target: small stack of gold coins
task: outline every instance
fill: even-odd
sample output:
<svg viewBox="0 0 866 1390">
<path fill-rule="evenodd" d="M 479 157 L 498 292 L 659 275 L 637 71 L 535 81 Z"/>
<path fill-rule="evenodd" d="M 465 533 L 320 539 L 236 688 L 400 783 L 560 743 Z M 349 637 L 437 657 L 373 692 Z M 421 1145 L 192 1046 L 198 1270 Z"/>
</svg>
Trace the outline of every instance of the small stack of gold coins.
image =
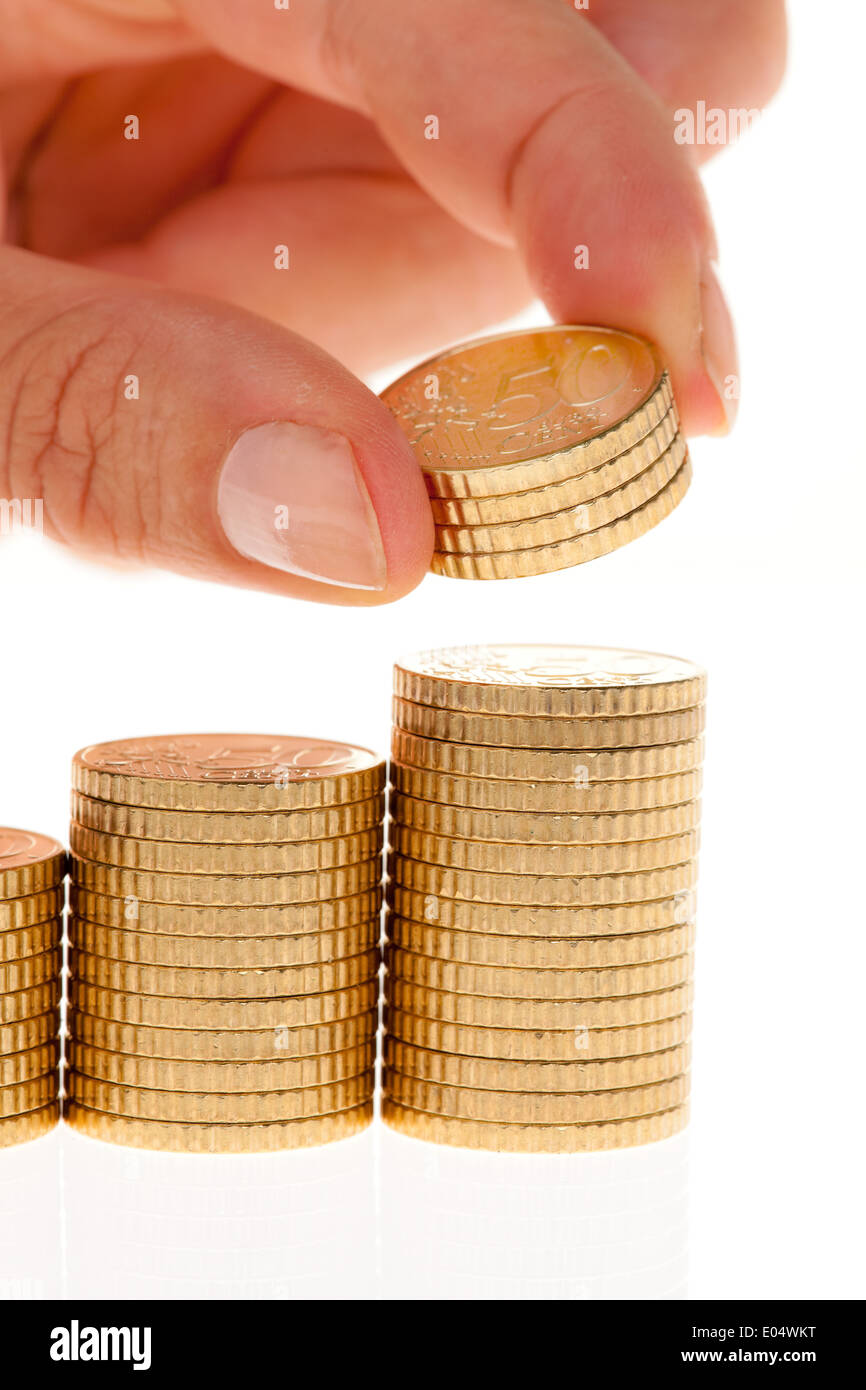
<svg viewBox="0 0 866 1390">
<path fill-rule="evenodd" d="M 396 666 L 386 956 L 386 1024 L 383 1116 L 387 1123 L 413 1136 L 466 1147 L 543 1152 L 622 1147 L 667 1137 L 686 1124 L 689 1081 L 694 921 L 705 682 L 703 671 L 687 662 L 645 653 L 565 646 L 490 646 L 423 653 Z"/>
<path fill-rule="evenodd" d="M 239 735 L 193 735 L 138 739 L 92 746 L 76 754 L 73 764 L 69 946 L 70 1001 L 66 1078 L 67 1118 L 75 1128 L 97 1138 L 141 1147 L 192 1151 L 239 1152 L 307 1146 L 353 1134 L 372 1119 L 377 1021 L 385 764 L 374 753 L 348 745 L 294 737 Z"/>
<path fill-rule="evenodd" d="M 535 575 L 576 565 L 610 552 L 645 533 L 672 512 L 689 487 L 691 468 L 666 371 L 653 344 L 629 334 L 601 327 L 559 326 L 500 335 L 454 348 L 417 366 L 381 394 L 418 455 L 430 496 L 436 531 L 432 571 L 458 579 L 499 579 Z"/>
<path fill-rule="evenodd" d="M 0 1148 L 31 1139 L 51 1129 L 59 1120 L 60 1061 L 60 1011 L 62 971 L 62 926 L 67 853 L 57 841 L 40 834 L 4 827 L 0 829 Z"/>
</svg>

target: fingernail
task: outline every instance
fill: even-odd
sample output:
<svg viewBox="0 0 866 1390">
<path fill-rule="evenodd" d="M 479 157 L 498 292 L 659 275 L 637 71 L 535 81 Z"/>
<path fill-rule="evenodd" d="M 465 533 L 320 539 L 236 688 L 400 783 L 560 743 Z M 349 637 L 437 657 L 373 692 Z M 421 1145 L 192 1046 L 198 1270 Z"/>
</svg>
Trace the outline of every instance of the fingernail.
<svg viewBox="0 0 866 1390">
<path fill-rule="evenodd" d="M 706 262 L 701 279 L 702 355 L 706 371 L 719 397 L 720 409 L 719 426 L 715 433 L 726 434 L 732 426 L 737 413 L 740 391 L 736 343 L 732 320 L 714 262 Z"/>
<path fill-rule="evenodd" d="M 276 569 L 340 587 L 368 590 L 384 590 L 387 570 L 379 526 L 349 441 L 337 432 L 290 422 L 275 422 L 252 427 L 241 434 L 225 460 L 218 483 L 217 506 L 222 527 L 232 547 L 247 558 Z"/>
</svg>

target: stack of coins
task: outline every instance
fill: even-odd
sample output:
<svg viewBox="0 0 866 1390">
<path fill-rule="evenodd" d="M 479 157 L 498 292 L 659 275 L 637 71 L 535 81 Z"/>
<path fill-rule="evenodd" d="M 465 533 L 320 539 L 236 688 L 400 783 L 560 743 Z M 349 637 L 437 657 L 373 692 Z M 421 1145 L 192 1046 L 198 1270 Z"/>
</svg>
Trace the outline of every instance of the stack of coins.
<svg viewBox="0 0 866 1390">
<path fill-rule="evenodd" d="M 505 646 L 445 650 L 412 657 L 396 666 L 388 890 L 384 1119 L 409 1135 L 467 1147 L 543 1152 L 621 1147 L 667 1137 L 686 1124 L 689 1078 L 694 920 L 705 681 L 699 668 L 675 658 L 594 648 Z"/>
<path fill-rule="evenodd" d="M 0 1148 L 22 1142 L 50 1130 L 59 1120 L 60 1061 L 60 1009 L 62 968 L 62 924 L 67 853 L 57 841 L 40 834 L 4 827 L 0 829 Z"/>
<path fill-rule="evenodd" d="M 414 368 L 381 394 L 418 455 L 430 496 L 436 530 L 433 571 L 458 579 L 499 579 L 540 574 L 576 565 L 614 550 L 648 531 L 672 511 L 689 487 L 691 468 L 666 371 L 652 343 L 605 327 L 561 326 L 502 335 L 456 347 Z"/>
<path fill-rule="evenodd" d="M 114 1142 L 158 1149 L 234 1152 L 301 1147 L 341 1138 L 363 1128 L 372 1118 L 377 1020 L 385 763 L 369 750 L 319 740 L 265 735 L 189 735 L 92 745 L 74 756 L 71 840 L 70 987 L 66 1084 L 68 1121 L 79 1131 Z"/>
</svg>

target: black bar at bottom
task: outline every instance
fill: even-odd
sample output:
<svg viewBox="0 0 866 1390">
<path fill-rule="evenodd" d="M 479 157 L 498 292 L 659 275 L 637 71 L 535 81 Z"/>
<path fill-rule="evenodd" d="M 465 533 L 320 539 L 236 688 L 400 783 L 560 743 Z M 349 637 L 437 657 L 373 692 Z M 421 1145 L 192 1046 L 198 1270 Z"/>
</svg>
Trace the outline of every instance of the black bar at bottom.
<svg viewBox="0 0 866 1390">
<path fill-rule="evenodd" d="M 320 1319 L 285 1302 L 69 1302 L 0 1304 L 3 1362 L 10 1384 L 33 1370 L 63 1379 L 109 1372 L 113 1376 L 207 1375 L 216 1386 L 280 1375 L 280 1390 L 287 1390 L 301 1377 L 335 1381 L 343 1355 L 352 1381 L 375 1373 L 404 1384 L 421 1376 L 484 1380 L 504 1370 L 510 1383 L 527 1380 L 586 1385 L 588 1376 L 618 1381 L 629 1372 L 722 1366 L 730 1370 L 812 1368 L 827 1372 L 856 1365 L 862 1315 L 859 1301 L 786 1301 L 572 1302 L 567 1312 L 526 1307 L 501 1324 L 495 1310 L 480 1318 L 477 1310 L 465 1325 L 456 1313 L 405 1310 L 398 1318 L 373 1319 L 366 1312 L 357 1329 L 345 1304 Z"/>
</svg>

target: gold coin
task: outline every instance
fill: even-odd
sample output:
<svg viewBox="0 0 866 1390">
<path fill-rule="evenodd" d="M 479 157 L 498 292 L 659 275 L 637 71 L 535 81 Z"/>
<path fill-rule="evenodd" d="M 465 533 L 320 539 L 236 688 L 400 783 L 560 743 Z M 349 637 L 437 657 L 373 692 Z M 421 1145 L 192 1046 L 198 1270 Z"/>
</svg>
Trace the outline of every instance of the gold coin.
<svg viewBox="0 0 866 1390">
<path fill-rule="evenodd" d="M 695 923 L 673 926 L 666 929 L 621 936 L 553 937 L 498 935 L 483 931 L 456 931 L 434 926 L 426 926 L 389 913 L 387 920 L 388 936 L 399 948 L 446 962 L 483 966 L 589 970 L 604 969 L 670 959 L 690 950 L 695 942 Z"/>
<path fill-rule="evenodd" d="M 393 854 L 389 858 L 389 874 L 396 883 L 423 893 L 477 902 L 541 906 L 600 906 L 612 904 L 629 904 L 669 897 L 694 887 L 697 879 L 697 867 L 694 861 L 650 871 L 610 875 L 573 877 L 450 869 Z"/>
<path fill-rule="evenodd" d="M 73 882 L 70 886 L 70 913 L 96 925 L 175 936 L 208 938 L 212 937 L 244 939 L 263 936 L 284 936 L 324 932 L 357 926 L 379 915 L 383 891 L 378 887 L 344 897 L 305 904 L 274 904 L 263 906 L 200 906 L 143 901 L 132 895 L 125 898 L 81 888 Z"/>
<path fill-rule="evenodd" d="M 666 990 L 690 980 L 694 969 L 693 952 L 663 960 L 598 970 L 506 967 L 470 965 L 418 955 L 389 944 L 386 950 L 386 964 L 389 974 L 396 979 L 451 993 L 488 996 L 518 1000 L 576 1000 L 607 999 Z"/>
<path fill-rule="evenodd" d="M 527 1124 L 564 1124 L 595 1123 L 659 1113 L 684 1103 L 689 1095 L 689 1078 L 683 1075 L 646 1086 L 593 1092 L 557 1093 L 516 1092 L 452 1087 L 391 1071 L 384 1072 L 383 1094 L 395 1103 L 428 1113 L 485 1122 Z"/>
<path fill-rule="evenodd" d="M 344 990 L 280 999 L 224 999 L 208 1000 L 180 997 L 144 995 L 106 989 L 73 978 L 68 986 L 71 1007 L 102 1018 L 151 1027 L 174 1029 L 236 1030 L 290 1029 L 350 1018 L 373 1007 L 379 997 L 379 978 Z"/>
<path fill-rule="evenodd" d="M 89 1014 L 74 1007 L 70 1008 L 68 1022 L 70 1033 L 77 1043 L 107 1052 L 128 1054 L 134 1057 L 163 1059 L 224 1065 L 233 1063 L 278 1064 L 352 1049 L 374 1040 L 378 1029 L 378 1009 L 375 1003 L 363 1012 L 327 1023 L 294 1027 L 272 1026 L 261 1029 L 225 1030 L 144 1026 L 117 1022 Z"/>
<path fill-rule="evenodd" d="M 559 907 L 465 901 L 439 895 L 412 890 L 391 882 L 387 891 L 389 906 L 399 917 L 451 929 L 509 935 L 565 938 L 618 935 L 661 930 L 694 921 L 696 910 L 696 894 L 690 890 L 660 899 L 637 903 L 588 907 Z"/>
<path fill-rule="evenodd" d="M 701 735 L 705 724 L 704 706 L 666 713 L 611 718 L 577 718 L 474 714 L 418 704 L 394 696 L 393 715 L 395 726 L 404 732 L 423 737 L 459 743 L 499 746 L 509 748 L 568 750 L 630 748 L 687 741 Z"/>
<path fill-rule="evenodd" d="M 66 873 L 66 852 L 59 842 L 50 837 L 38 833 L 0 826 L 0 899 L 12 899 L 35 896 L 60 885 Z"/>
<path fill-rule="evenodd" d="M 700 821 L 700 800 L 652 810 L 606 815 L 564 814 L 538 812 L 488 811 L 461 806 L 445 805 L 408 796 L 394 790 L 390 810 L 392 822 L 418 830 L 454 838 L 503 843 L 558 845 L 619 844 L 664 838 L 696 829 Z"/>
<path fill-rule="evenodd" d="M 286 812 L 354 802 L 384 790 L 385 762 L 369 750 L 338 742 L 292 736 L 233 734 L 193 734 L 124 740 L 95 745 L 79 750 L 72 761 L 73 790 L 96 799 L 149 808 L 222 812 Z"/>
<path fill-rule="evenodd" d="M 489 997 L 436 989 L 419 985 L 392 976 L 387 979 L 386 994 L 389 1005 L 399 1010 L 442 1021 L 490 1028 L 539 1030 L 594 1029 L 620 1028 L 667 1019 L 692 1009 L 693 989 L 691 981 L 654 992 L 610 998 L 570 999 Z"/>
<path fill-rule="evenodd" d="M 70 951 L 68 965 L 71 978 L 109 990 L 204 1000 L 253 1001 L 280 1000 L 351 988 L 375 977 L 379 967 L 379 950 L 373 949 L 356 956 L 328 963 L 263 969 L 199 969 L 192 967 L 166 967 L 135 964 L 82 952 L 73 947 Z"/>
<path fill-rule="evenodd" d="M 56 979 L 7 994 L 0 994 L 0 1025 L 14 1024 L 52 1011 L 58 1007 L 60 1002 L 61 987 L 59 973 Z"/>
<path fill-rule="evenodd" d="M 380 793 L 384 786 L 384 761 L 369 750 L 338 742 L 281 735 L 193 734 L 135 739 L 89 746 L 74 755 L 73 789 L 95 799 L 142 807 L 227 813 L 275 811 L 285 812 L 351 803 Z"/>
<path fill-rule="evenodd" d="M 0 965 L 0 995 L 23 991 L 52 980 L 59 980 L 62 966 L 62 952 L 56 949 L 5 963 Z"/>
<path fill-rule="evenodd" d="M 348 1137 L 368 1127 L 373 1117 L 373 1103 L 369 1102 L 338 1113 L 306 1119 L 250 1124 L 167 1123 L 133 1119 L 89 1109 L 79 1103 L 67 1103 L 64 1117 L 73 1129 L 106 1142 L 140 1148 L 195 1153 L 250 1153 L 316 1146 Z"/>
<path fill-rule="evenodd" d="M 57 1072 L 59 1067 L 60 1053 L 59 1039 L 51 1041 L 8 1055 L 0 1055 L 0 1095 L 3 1088 L 29 1082 L 46 1074 Z"/>
<path fill-rule="evenodd" d="M 693 474 L 688 455 L 679 470 L 657 494 L 633 510 L 608 524 L 550 544 L 509 551 L 464 553 L 457 554 L 438 550 L 434 551 L 430 569 L 435 573 L 454 578 L 484 580 L 515 578 L 553 572 L 598 558 L 642 536 L 666 518 L 682 500 L 688 490 Z"/>
<path fill-rule="evenodd" d="M 71 855 L 71 870 L 75 883 L 87 891 L 123 898 L 131 897 L 169 904 L 196 906 L 269 906 L 316 902 L 367 891 L 380 882 L 382 870 L 379 856 L 348 867 L 305 873 L 249 876 L 243 875 L 193 874 L 141 871 L 103 865 Z"/>
<path fill-rule="evenodd" d="M 458 807 L 510 813 L 588 815 L 643 811 L 693 801 L 700 795 L 703 774 L 699 768 L 685 773 L 652 778 L 614 781 L 591 781 L 581 778 L 570 782 L 514 781 L 424 770 L 393 762 L 390 767 L 394 789 L 403 795 Z"/>
<path fill-rule="evenodd" d="M 58 1006 L 40 1015 L 24 1018 L 17 1022 L 5 1024 L 0 1028 L 0 1056 L 7 1056 L 46 1044 L 58 1036 L 60 1027 L 59 998 Z"/>
<path fill-rule="evenodd" d="M 693 1018 L 688 1011 L 646 1023 L 609 1028 L 546 1028 L 535 1030 L 518 1027 L 490 1027 L 483 1025 L 464 1025 L 422 1017 L 386 1004 L 384 1034 L 424 1049 L 464 1056 L 502 1061 L 575 1062 L 583 1063 L 635 1057 L 676 1047 L 690 1039 Z"/>
<path fill-rule="evenodd" d="M 612 490 L 592 497 L 576 505 L 567 502 L 563 510 L 555 510 L 556 498 L 551 496 L 551 509 L 539 515 L 530 514 L 515 520 L 497 517 L 497 522 L 478 525 L 437 525 L 435 540 L 437 551 L 456 554 L 501 553 L 548 545 L 571 539 L 577 534 L 593 531 L 609 525 L 647 502 L 660 492 L 682 466 L 688 452 L 685 438 L 678 433 L 663 454 L 650 462 L 643 470 Z"/>
<path fill-rule="evenodd" d="M 641 1056 L 595 1061 L 536 1062 L 524 1060 L 513 1061 L 460 1056 L 414 1046 L 387 1036 L 384 1048 L 385 1077 L 393 1070 L 407 1077 L 417 1077 L 443 1085 L 482 1090 L 554 1093 L 592 1092 L 645 1086 L 677 1077 L 688 1071 L 691 1059 L 691 1042 Z"/>
<path fill-rule="evenodd" d="M 20 930 L 58 917 L 62 914 L 65 900 L 65 891 L 62 884 L 31 895 L 0 902 L 0 939 L 9 931 Z"/>
<path fill-rule="evenodd" d="M 298 1058 L 240 1063 L 177 1060 L 134 1056 L 97 1049 L 72 1040 L 68 1045 L 67 1066 L 89 1077 L 136 1088 L 189 1092 L 244 1093 L 281 1091 L 329 1085 L 370 1071 L 376 1060 L 376 1040 L 371 1037 L 366 1043 L 341 1051 Z"/>
<path fill-rule="evenodd" d="M 496 335 L 453 347 L 412 368 L 380 394 L 417 454 L 431 496 L 486 496 L 541 487 L 578 474 L 618 455 L 649 433 L 672 407 L 670 383 L 654 345 L 618 330 L 582 325 L 557 325 Z"/>
<path fill-rule="evenodd" d="M 568 510 L 621 488 L 661 457 L 678 436 L 679 424 L 676 408 L 671 407 L 659 423 L 646 436 L 614 458 L 593 468 L 547 486 L 491 496 L 453 497 L 431 496 L 430 503 L 436 527 L 458 527 L 495 525 Z"/>
<path fill-rule="evenodd" d="M 62 939 L 63 926 L 61 917 L 35 923 L 30 926 L 0 932 L 0 972 L 5 964 L 12 963 L 27 958 L 38 957 L 57 948 Z"/>
<path fill-rule="evenodd" d="M 26 1112 L 36 1110 L 54 1101 L 59 1093 L 59 1073 L 54 1071 L 21 1083 L 3 1086 L 0 1090 L 0 1117 L 16 1116 Z"/>
<path fill-rule="evenodd" d="M 461 776 L 535 782 L 567 782 L 576 787 L 588 782 L 644 779 L 691 771 L 701 765 L 704 751 L 702 738 L 645 747 L 610 750 L 586 749 L 575 750 L 525 749 L 450 742 L 409 734 L 396 727 L 392 733 L 392 756 L 397 763 Z M 576 792 L 570 809 L 579 809 L 580 793 Z"/>
<path fill-rule="evenodd" d="M 58 1124 L 60 1116 L 60 1105 L 57 1100 L 36 1110 L 20 1115 L 0 1119 L 0 1148 L 8 1147 L 34 1139 L 51 1130 Z"/>
<path fill-rule="evenodd" d="M 592 1124 L 548 1125 L 495 1124 L 426 1114 L 384 1099 L 381 1118 L 388 1125 L 409 1136 L 431 1142 L 468 1148 L 507 1152 L 541 1152 L 556 1153 L 597 1151 L 641 1145 L 670 1137 L 684 1128 L 688 1122 L 689 1112 L 687 1104 L 657 1114 L 630 1119 Z"/>
<path fill-rule="evenodd" d="M 382 853 L 383 830 L 377 827 L 350 836 L 294 843 L 254 845 L 250 844 L 190 844 L 115 836 L 82 827 L 73 822 L 70 828 L 70 846 L 73 854 L 92 862 L 135 870 L 182 875 L 282 875 L 330 870 L 358 864 Z"/>
<path fill-rule="evenodd" d="M 72 815 L 79 825 L 113 835 L 196 844 L 268 844 L 346 837 L 382 824 L 385 808 L 384 794 L 380 792 L 359 801 L 298 811 L 221 813 L 151 809 L 102 801 L 72 792 Z"/>
<path fill-rule="evenodd" d="M 240 1123 L 245 1124 L 313 1117 L 349 1109 L 372 1100 L 374 1089 L 374 1071 L 369 1069 L 360 1075 L 329 1085 L 281 1091 L 226 1094 L 151 1090 L 95 1080 L 76 1071 L 67 1071 L 65 1082 L 70 1102 L 105 1112 L 166 1122 L 216 1124 Z"/>
<path fill-rule="evenodd" d="M 357 926 L 336 931 L 280 936 L 248 937 L 187 937 L 112 928 L 96 925 L 75 917 L 68 919 L 71 942 L 83 951 L 115 960 L 165 967 L 189 967 L 218 970 L 247 970 L 323 964 L 358 955 L 376 946 L 380 937 L 380 920 L 378 916 Z"/>
<path fill-rule="evenodd" d="M 504 644 L 454 647 L 422 651 L 400 661 L 394 667 L 394 691 L 397 696 L 424 705 L 496 715 L 617 718 L 687 709 L 703 703 L 706 695 L 706 672 L 692 663 L 665 654 L 565 644 Z"/>
<path fill-rule="evenodd" d="M 573 845 L 480 841 L 415 830 L 393 822 L 390 831 L 390 846 L 393 854 L 452 869 L 484 873 L 504 873 L 549 876 L 605 875 L 668 868 L 694 858 L 698 851 L 699 838 L 697 830 L 657 839 L 616 844 Z"/>
</svg>

